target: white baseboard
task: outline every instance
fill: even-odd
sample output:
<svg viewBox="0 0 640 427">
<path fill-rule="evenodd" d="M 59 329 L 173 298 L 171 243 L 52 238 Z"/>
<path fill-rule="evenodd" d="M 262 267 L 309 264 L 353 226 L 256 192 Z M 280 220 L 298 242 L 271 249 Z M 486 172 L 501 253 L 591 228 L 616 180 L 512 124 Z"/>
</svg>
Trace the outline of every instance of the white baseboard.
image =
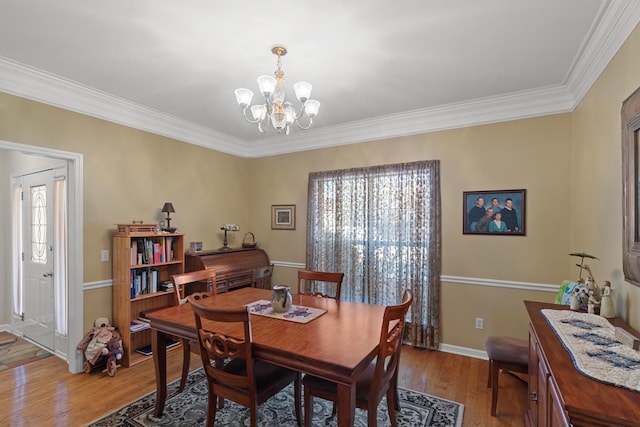
<svg viewBox="0 0 640 427">
<path fill-rule="evenodd" d="M 471 357 L 485 360 L 489 360 L 486 351 L 463 347 L 442 343 L 440 343 L 438 350 L 440 351 Z"/>
</svg>

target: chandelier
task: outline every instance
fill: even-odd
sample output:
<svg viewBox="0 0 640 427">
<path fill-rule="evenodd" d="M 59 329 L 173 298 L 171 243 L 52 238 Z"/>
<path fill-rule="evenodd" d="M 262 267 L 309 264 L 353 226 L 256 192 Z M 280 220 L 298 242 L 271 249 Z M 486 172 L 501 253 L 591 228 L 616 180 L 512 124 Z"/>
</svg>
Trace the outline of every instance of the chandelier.
<svg viewBox="0 0 640 427">
<path fill-rule="evenodd" d="M 284 46 L 276 45 L 270 51 L 277 56 L 277 67 L 274 73 L 275 77 L 264 75 L 258 77 L 257 81 L 259 89 L 264 98 L 264 104 L 251 105 L 253 93 L 250 89 L 242 88 L 235 89 L 235 95 L 244 117 L 250 123 L 257 124 L 259 130 L 262 134 L 267 131 L 269 124 L 280 133 L 284 130 L 285 134 L 289 134 L 291 125 L 295 122 L 298 127 L 305 130 L 310 128 L 313 122 L 313 118 L 317 115 L 320 105 L 319 101 L 310 99 L 312 85 L 307 82 L 297 82 L 293 87 L 296 96 L 301 105 L 298 112 L 290 102 L 285 100 L 285 81 L 280 58 L 288 53 Z M 249 108 L 251 112 L 251 118 L 247 112 Z"/>
</svg>

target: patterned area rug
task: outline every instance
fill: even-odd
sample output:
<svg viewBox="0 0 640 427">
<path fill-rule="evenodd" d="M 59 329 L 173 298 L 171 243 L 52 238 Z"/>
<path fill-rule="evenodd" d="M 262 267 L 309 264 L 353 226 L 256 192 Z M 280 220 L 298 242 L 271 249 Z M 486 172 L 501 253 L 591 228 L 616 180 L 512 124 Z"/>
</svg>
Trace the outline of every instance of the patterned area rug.
<svg viewBox="0 0 640 427">
<path fill-rule="evenodd" d="M 13 368 L 19 366 L 51 356 L 52 354 L 29 342 L 23 339 L 6 332 L 0 332 L 0 371 Z"/>
<path fill-rule="evenodd" d="M 202 367 L 189 374 L 188 382 L 183 393 L 177 394 L 178 380 L 169 385 L 168 396 L 163 417 L 155 421 L 152 416 L 155 402 L 155 392 L 150 394 L 115 412 L 89 425 L 89 427 L 124 426 L 147 427 L 172 426 L 204 426 L 206 422 L 207 404 L 207 384 Z M 464 409 L 462 404 L 405 389 L 399 388 L 401 411 L 398 415 L 398 426 L 417 427 L 461 427 Z M 293 388 L 291 385 L 258 407 L 258 427 L 296 427 L 294 407 Z M 227 400 L 223 409 L 217 412 L 215 426 L 249 426 L 249 411 L 245 408 Z M 331 417 L 332 403 L 318 398 L 314 398 L 312 424 L 319 426 L 337 426 L 336 417 Z M 390 426 L 385 398 L 377 408 L 378 426 Z M 362 427 L 367 426 L 367 412 L 357 408 L 355 426 Z"/>
</svg>

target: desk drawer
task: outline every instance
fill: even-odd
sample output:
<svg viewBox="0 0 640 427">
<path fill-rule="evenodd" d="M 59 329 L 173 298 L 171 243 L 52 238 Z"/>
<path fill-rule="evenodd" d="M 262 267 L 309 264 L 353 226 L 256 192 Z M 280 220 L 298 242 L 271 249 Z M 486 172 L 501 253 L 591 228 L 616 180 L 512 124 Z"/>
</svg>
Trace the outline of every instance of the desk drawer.
<svg viewBox="0 0 640 427">
<path fill-rule="evenodd" d="M 253 282 L 253 270 L 247 271 L 240 271 L 233 274 L 227 274 L 219 276 L 216 281 L 217 293 L 222 293 L 227 292 L 231 290 L 243 287 L 251 286 Z"/>
<path fill-rule="evenodd" d="M 240 274 L 228 280 L 228 286 L 229 290 L 240 287 L 251 286 L 253 281 L 253 271 L 247 271 Z"/>
</svg>

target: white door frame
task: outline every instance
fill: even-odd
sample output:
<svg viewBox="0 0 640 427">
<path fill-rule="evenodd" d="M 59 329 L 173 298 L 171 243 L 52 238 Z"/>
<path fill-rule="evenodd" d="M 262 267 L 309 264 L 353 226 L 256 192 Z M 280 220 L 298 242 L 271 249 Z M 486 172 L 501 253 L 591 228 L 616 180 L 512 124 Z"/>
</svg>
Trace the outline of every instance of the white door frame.
<svg viewBox="0 0 640 427">
<path fill-rule="evenodd" d="M 68 282 L 68 348 L 66 349 L 68 368 L 70 373 L 78 373 L 83 371 L 83 355 L 76 351 L 76 347 L 84 335 L 83 329 L 84 311 L 83 278 L 83 155 L 44 147 L 26 145 L 0 140 L 0 149 L 16 151 L 27 154 L 33 154 L 60 160 L 66 160 L 68 169 Z"/>
</svg>

